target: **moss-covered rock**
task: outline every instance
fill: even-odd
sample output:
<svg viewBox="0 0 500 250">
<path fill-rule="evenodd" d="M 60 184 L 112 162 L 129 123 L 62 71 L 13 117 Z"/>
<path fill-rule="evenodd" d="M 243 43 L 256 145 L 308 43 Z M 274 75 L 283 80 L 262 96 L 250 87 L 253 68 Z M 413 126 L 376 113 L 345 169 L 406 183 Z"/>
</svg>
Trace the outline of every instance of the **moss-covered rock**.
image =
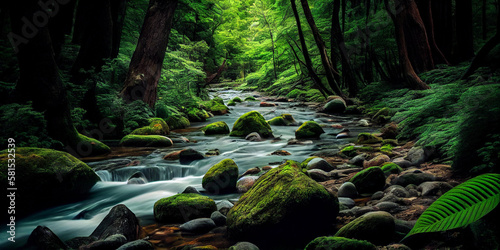
<svg viewBox="0 0 500 250">
<path fill-rule="evenodd" d="M 386 144 L 384 145 L 381 147 L 380 146 L 380 151 L 383 153 L 388 155 L 392 155 L 392 149 L 395 147 L 390 144 Z"/>
<path fill-rule="evenodd" d="M 301 172 L 297 163 L 289 160 L 287 163 L 272 169 L 258 179 L 251 189 L 240 197 L 239 201 L 230 211 L 227 218 L 228 232 L 231 239 L 246 239 L 252 242 L 273 242 L 280 243 L 287 242 L 291 243 L 297 240 L 306 240 L 311 237 L 316 237 L 329 227 L 335 220 L 339 210 L 338 199 L 319 184 Z"/>
<path fill-rule="evenodd" d="M 398 164 L 390 162 L 390 163 L 385 164 L 380 167 L 386 176 L 387 175 L 396 174 L 400 174 L 403 170 Z"/>
<path fill-rule="evenodd" d="M 167 137 L 158 135 L 128 135 L 124 137 L 123 137 L 121 141 L 120 140 L 120 145 L 128 147 L 168 147 L 173 145 L 173 143 L 171 139 Z"/>
<path fill-rule="evenodd" d="M 323 236 L 317 238 L 312 241 L 306 246 L 305 250 L 317 250 L 321 249 L 338 250 L 354 250 L 352 249 L 361 250 L 377 250 L 376 246 L 371 243 L 367 241 L 352 239 L 341 237 L 331 237 Z"/>
<path fill-rule="evenodd" d="M 344 100 L 339 97 L 340 98 L 335 98 L 324 105 L 323 110 L 324 112 L 329 113 L 344 113 L 347 107 L 347 106 Z"/>
<path fill-rule="evenodd" d="M 237 103 L 232 100 L 230 100 L 227 105 L 228 106 L 235 106 L 236 104 Z"/>
<path fill-rule="evenodd" d="M 16 218 L 21 218 L 31 212 L 38 211 L 48 207 L 80 199 L 84 195 L 92 188 L 99 178 L 91 168 L 84 163 L 68 153 L 49 149 L 37 148 L 26 148 L 20 147 L 15 149 L 15 180 L 11 179 L 20 190 L 16 195 Z M 13 176 L 13 171 L 9 164 L 12 163 L 12 156 L 8 150 L 0 151 L 0 182 L 8 186 L 8 178 Z M 7 197 L 6 188 L 3 188 L 3 198 Z"/>
<path fill-rule="evenodd" d="M 238 167 L 235 162 L 231 159 L 225 159 L 211 167 L 204 176 L 202 180 L 202 185 L 204 189 L 208 192 L 212 194 L 228 193 L 236 190 L 236 185 L 238 178 Z"/>
<path fill-rule="evenodd" d="M 359 144 L 373 144 L 382 142 L 383 139 L 372 134 L 368 133 L 361 133 L 358 135 L 357 142 Z"/>
<path fill-rule="evenodd" d="M 219 122 L 212 123 L 202 128 L 202 130 L 205 134 L 206 135 L 225 134 L 229 134 L 230 132 L 230 130 L 227 124 L 223 121 L 217 121 Z"/>
<path fill-rule="evenodd" d="M 357 155 L 356 148 L 353 146 L 347 146 L 341 149 L 340 153 L 348 157 L 353 157 Z"/>
<path fill-rule="evenodd" d="M 391 117 L 393 113 L 388 107 L 386 107 L 381 109 L 372 117 L 372 121 L 373 121 L 376 123 L 382 124 L 390 121 Z"/>
<path fill-rule="evenodd" d="M 187 128 L 190 126 L 190 122 L 189 119 L 181 115 L 176 115 L 174 116 L 169 116 L 166 120 L 166 121 L 171 129 L 182 129 Z"/>
<path fill-rule="evenodd" d="M 308 121 L 304 123 L 295 131 L 295 135 L 297 139 L 315 138 L 319 138 L 321 134 L 326 132 L 321 128 L 319 124 L 314 121 Z"/>
<path fill-rule="evenodd" d="M 257 101 L 255 97 L 251 96 L 246 97 L 244 100 L 247 101 Z"/>
<path fill-rule="evenodd" d="M 383 189 L 385 185 L 385 177 L 384 173 L 380 167 L 370 167 L 359 172 L 354 176 L 350 180 L 356 187 L 360 194 L 372 194 Z"/>
<path fill-rule="evenodd" d="M 357 218 L 340 229 L 334 236 L 362 240 L 366 240 L 374 244 L 379 245 L 385 245 L 391 242 L 393 238 L 395 231 L 395 223 L 394 219 L 391 214 L 383 211 L 376 211 L 367 213 Z"/>
<path fill-rule="evenodd" d="M 217 210 L 214 200 L 202 195 L 193 193 L 183 193 L 158 200 L 154 205 L 154 216 L 156 221 L 163 223 L 183 223 L 196 218 L 209 218 L 212 212 Z"/>
<path fill-rule="evenodd" d="M 266 121 L 271 125 L 278 126 L 287 126 L 294 125 L 297 123 L 291 114 L 282 114 L 282 115 L 275 117 L 270 120 Z"/>
<path fill-rule="evenodd" d="M 264 138 L 272 137 L 272 130 L 270 126 L 259 112 L 255 111 L 251 111 L 241 116 L 233 125 L 233 130 L 231 131 L 230 136 L 244 137 L 253 132 L 257 132 Z"/>
<path fill-rule="evenodd" d="M 111 152 L 111 149 L 105 144 L 93 138 L 88 137 L 81 134 L 78 134 L 79 140 L 80 138 L 80 143 L 84 146 L 91 148 L 89 153 L 84 155 L 85 156 L 90 156 L 107 154 Z"/>
<path fill-rule="evenodd" d="M 195 108 L 191 108 L 187 113 L 187 114 L 189 121 L 194 122 L 202 122 L 207 121 L 205 120 L 211 116 L 205 111 L 206 110 Z"/>
<path fill-rule="evenodd" d="M 168 135 L 170 131 L 170 129 L 167 123 L 161 118 L 150 118 L 149 120 L 150 124 L 147 126 L 136 129 L 130 133 L 133 135 Z"/>
<path fill-rule="evenodd" d="M 208 111 L 215 115 L 223 115 L 228 113 L 229 112 L 229 108 L 225 105 L 223 100 L 220 97 L 216 97 L 211 100 L 204 103 L 205 106 Z"/>
<path fill-rule="evenodd" d="M 234 102 L 238 102 L 241 103 L 242 101 L 240 97 L 235 97 L 232 99 Z"/>
</svg>

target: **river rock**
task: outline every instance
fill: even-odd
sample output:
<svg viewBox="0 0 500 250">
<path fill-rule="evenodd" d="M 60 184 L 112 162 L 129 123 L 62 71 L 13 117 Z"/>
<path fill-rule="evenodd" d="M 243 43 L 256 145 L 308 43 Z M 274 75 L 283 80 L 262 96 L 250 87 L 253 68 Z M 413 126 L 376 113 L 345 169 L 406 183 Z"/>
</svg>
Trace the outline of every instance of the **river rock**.
<svg viewBox="0 0 500 250">
<path fill-rule="evenodd" d="M 336 135 L 336 139 L 338 139 L 349 138 L 350 136 L 349 132 L 347 131 L 343 131 L 345 132 L 341 132 Z"/>
<path fill-rule="evenodd" d="M 150 124 L 147 126 L 136 129 L 129 134 L 133 135 L 168 135 L 170 130 L 168 124 L 161 118 L 150 118 L 149 120 Z"/>
<path fill-rule="evenodd" d="M 23 190 L 16 197 L 16 218 L 27 215 L 28 213 L 74 200 L 88 193 L 89 191 L 100 179 L 94 171 L 86 164 L 68 153 L 49 149 L 17 147 L 15 154 L 15 167 L 17 176 L 15 181 L 16 187 L 23 187 Z M 0 156 L 0 182 L 7 186 L 8 180 L 8 163 L 10 158 L 8 150 L 2 150 Z M 4 188 L 4 201 L 8 193 Z"/>
<path fill-rule="evenodd" d="M 366 168 L 372 167 L 375 166 L 380 166 L 384 163 L 386 162 L 390 162 L 390 160 L 389 156 L 382 154 L 381 154 L 370 160 L 363 163 L 363 167 Z"/>
<path fill-rule="evenodd" d="M 379 200 L 383 198 L 384 196 L 384 192 L 382 191 L 378 191 L 376 192 L 371 196 L 371 200 Z"/>
<path fill-rule="evenodd" d="M 383 190 L 385 183 L 385 176 L 382 170 L 378 167 L 371 167 L 358 172 L 355 176 L 351 178 L 350 182 L 352 182 L 356 187 L 356 188 L 360 194 L 372 194 L 379 190 Z"/>
<path fill-rule="evenodd" d="M 385 175 L 388 176 L 392 174 L 400 174 L 402 172 L 402 168 L 398 165 L 394 163 L 389 163 L 387 164 L 383 164 L 381 168 Z"/>
<path fill-rule="evenodd" d="M 315 239 L 308 244 L 305 248 L 305 250 L 318 250 L 322 249 L 329 250 L 354 250 L 352 249 L 361 250 L 375 250 L 378 248 L 371 243 L 367 241 L 361 240 L 351 239 L 343 237 L 333 237 L 323 236 Z"/>
<path fill-rule="evenodd" d="M 391 194 L 397 197 L 406 198 L 410 196 L 409 191 L 405 188 L 399 185 L 393 185 L 389 187 L 385 190 L 385 193 L 390 195 Z"/>
<path fill-rule="evenodd" d="M 168 147 L 173 145 L 173 143 L 171 139 L 165 136 L 155 135 L 128 135 L 124 137 L 123 137 L 121 141 L 120 140 L 120 145 L 127 147 Z"/>
<path fill-rule="evenodd" d="M 266 102 L 261 102 L 260 105 L 260 107 L 276 107 L 277 105 L 278 104 Z"/>
<path fill-rule="evenodd" d="M 353 199 L 345 197 L 338 197 L 339 203 L 339 205 L 344 206 L 349 209 L 354 207 L 355 205 L 355 201 Z"/>
<path fill-rule="evenodd" d="M 370 125 L 368 121 L 369 120 L 364 119 L 360 119 L 357 124 L 359 126 L 365 127 L 369 127 Z"/>
<path fill-rule="evenodd" d="M 182 231 L 194 233 L 198 234 L 203 233 L 205 233 L 211 230 L 216 227 L 215 223 L 212 219 L 208 218 L 197 218 L 199 219 L 194 219 L 187 222 L 179 226 L 180 230 Z"/>
<path fill-rule="evenodd" d="M 220 153 L 219 149 L 210 149 L 212 150 L 208 150 L 205 154 L 206 157 L 208 157 L 220 155 Z"/>
<path fill-rule="evenodd" d="M 191 163 L 194 161 L 204 159 L 205 157 L 203 154 L 191 148 L 186 148 L 188 149 L 183 149 L 179 154 L 179 159 L 181 164 L 186 165 Z"/>
<path fill-rule="evenodd" d="M 397 135 L 399 134 L 398 131 L 398 126 L 396 123 L 392 122 L 387 124 L 382 127 L 381 132 L 382 132 L 381 137 L 385 139 L 396 139 Z"/>
<path fill-rule="evenodd" d="M 359 154 L 361 155 L 357 155 L 351 159 L 350 159 L 348 163 L 356 166 L 363 167 L 363 164 L 366 159 L 367 155 L 365 154 Z"/>
<path fill-rule="evenodd" d="M 154 250 L 154 248 L 152 244 L 149 241 L 140 239 L 142 240 L 138 240 L 127 243 L 116 249 L 119 250 Z"/>
<path fill-rule="evenodd" d="M 48 227 L 42 226 L 37 226 L 32 232 L 29 237 L 26 246 L 27 249 L 38 249 L 42 250 L 63 249 L 70 249 L 67 245 L 61 241 L 59 237 L 52 232 Z"/>
<path fill-rule="evenodd" d="M 239 194 L 240 193 L 244 193 L 248 191 L 255 183 L 259 176 L 244 176 L 239 179 L 236 184 L 236 188 Z"/>
<path fill-rule="evenodd" d="M 230 133 L 230 130 L 227 124 L 223 121 L 219 121 L 217 122 L 216 122 L 209 124 L 201 129 L 204 133 L 206 135 L 228 134 Z"/>
<path fill-rule="evenodd" d="M 115 206 L 114 206 L 102 221 L 93 232 L 90 236 L 95 237 L 100 240 L 108 238 L 110 236 L 118 234 L 125 236 L 128 242 L 138 239 L 140 234 L 142 230 L 138 220 L 134 213 L 128 209 L 124 204 L 120 204 Z"/>
<path fill-rule="evenodd" d="M 202 195 L 189 193 L 190 194 L 178 194 L 167 198 L 163 198 L 157 201 L 154 205 L 154 214 L 155 220 L 161 223 L 182 223 L 193 219 L 206 217 L 205 218 L 210 217 L 211 213 L 217 210 L 215 203 L 212 199 Z"/>
<path fill-rule="evenodd" d="M 287 145 L 308 145 L 313 144 L 313 141 L 309 140 L 303 141 L 298 140 L 294 138 L 292 138 L 288 140 Z"/>
<path fill-rule="evenodd" d="M 262 141 L 262 137 L 257 132 L 253 132 L 249 134 L 245 137 L 245 140 L 252 141 L 257 141 L 255 142 Z"/>
<path fill-rule="evenodd" d="M 307 163 L 307 168 L 308 170 L 315 169 L 320 169 L 324 171 L 329 172 L 336 169 L 334 167 L 327 162 L 327 161 L 322 158 L 314 158 Z"/>
<path fill-rule="evenodd" d="M 219 97 L 216 97 L 211 100 L 205 103 L 207 110 L 208 110 L 214 115 L 223 115 L 229 113 L 229 108 L 225 105 L 223 100 Z"/>
<path fill-rule="evenodd" d="M 284 150 L 277 150 L 272 153 L 271 154 L 271 155 L 286 156 L 290 155 L 292 154 Z"/>
<path fill-rule="evenodd" d="M 321 127 L 319 124 L 314 121 L 307 121 L 302 124 L 295 132 L 295 137 L 298 139 L 316 138 L 316 139 L 320 137 L 321 134 L 325 133 L 325 132 Z"/>
<path fill-rule="evenodd" d="M 217 211 L 221 212 L 223 215 L 227 215 L 227 214 L 232 207 L 234 207 L 234 204 L 227 200 L 224 200 L 217 202 L 216 208 L 217 206 Z"/>
<path fill-rule="evenodd" d="M 351 182 L 346 182 L 342 184 L 339 189 L 337 195 L 340 197 L 356 198 L 358 196 L 358 192 L 355 185 Z"/>
<path fill-rule="evenodd" d="M 442 195 L 453 188 L 450 184 L 446 182 L 436 181 L 429 181 L 431 182 L 426 182 L 422 183 L 418 186 L 417 190 L 420 191 L 422 196 L 440 196 Z"/>
<path fill-rule="evenodd" d="M 407 168 L 411 167 L 411 162 L 410 162 L 403 157 L 398 157 L 400 158 L 394 158 L 392 162 L 396 164 L 402 168 Z"/>
<path fill-rule="evenodd" d="M 377 203 L 375 206 L 377 209 L 381 211 L 385 211 L 392 214 L 400 212 L 404 210 L 401 206 L 394 202 L 388 201 L 384 201 Z"/>
<path fill-rule="evenodd" d="M 433 152 L 433 150 L 429 149 L 425 149 L 421 147 L 412 147 L 405 158 L 407 160 L 413 165 L 411 166 L 418 166 L 423 163 L 427 161 L 429 159 Z"/>
<path fill-rule="evenodd" d="M 186 187 L 184 191 L 181 193 L 185 194 L 192 193 L 197 194 L 201 194 L 197 189 L 191 186 L 187 186 L 189 187 Z"/>
<path fill-rule="evenodd" d="M 225 159 L 211 167 L 204 176 L 202 180 L 202 186 L 208 193 L 215 194 L 227 193 L 232 192 L 236 190 L 236 185 L 238 178 L 238 167 L 235 162 L 231 159 Z"/>
<path fill-rule="evenodd" d="M 270 125 L 277 126 L 289 126 L 296 125 L 297 123 L 291 114 L 281 114 L 283 115 L 279 116 L 272 118 L 272 119 L 267 121 Z"/>
<path fill-rule="evenodd" d="M 289 161 L 282 165 L 269 171 L 258 179 L 253 188 L 241 196 L 238 203 L 230 210 L 227 220 L 228 234 L 231 239 L 247 239 L 253 242 L 270 242 L 281 243 L 286 242 L 292 244 L 299 240 L 321 233 L 335 221 L 339 208 L 337 198 L 322 186 L 302 173 L 297 162 Z M 310 212 L 313 207 L 315 212 Z"/>
<path fill-rule="evenodd" d="M 183 150 L 178 150 L 180 151 L 176 151 L 168 154 L 164 156 L 163 157 L 164 160 L 178 160 L 180 157 L 180 152 Z"/>
<path fill-rule="evenodd" d="M 331 175 L 323 170 L 319 169 L 310 169 L 312 170 L 307 170 L 307 175 L 314 180 L 318 182 L 323 182 L 332 179 Z"/>
<path fill-rule="evenodd" d="M 138 171 L 138 172 L 135 173 L 128 179 L 127 184 L 144 184 L 148 183 L 147 179 L 143 173 Z"/>
<path fill-rule="evenodd" d="M 369 133 L 360 133 L 359 135 L 358 133 L 357 144 L 373 144 L 382 142 L 382 138 L 381 138 Z"/>
<path fill-rule="evenodd" d="M 80 245 L 79 250 L 89 250 L 108 249 L 116 249 L 123 245 L 127 242 L 127 238 L 124 236 L 120 234 L 116 234 L 108 237 L 104 239 L 95 241 L 87 245 L 81 246 Z"/>
<path fill-rule="evenodd" d="M 238 242 L 238 243 L 230 247 L 229 250 L 259 250 L 259 248 L 255 245 L 253 243 L 247 242 Z"/>
<path fill-rule="evenodd" d="M 376 245 L 385 245 L 391 242 L 395 231 L 395 224 L 393 216 L 387 212 L 381 211 L 367 213 L 357 218 L 346 225 L 339 230 L 335 235 L 337 237 L 344 237 L 353 239 L 366 240 Z"/>
<path fill-rule="evenodd" d="M 422 172 L 418 173 L 407 172 L 399 176 L 392 181 L 392 184 L 395 185 L 406 186 L 410 184 L 420 185 L 422 183 L 430 181 L 435 181 L 436 177 L 430 173 L 426 173 Z"/>
<path fill-rule="evenodd" d="M 339 97 L 332 100 L 325 104 L 323 108 L 323 112 L 330 113 L 344 113 L 347 107 L 347 106 L 345 102 L 342 98 Z"/>
<path fill-rule="evenodd" d="M 211 215 L 210 217 L 214 222 L 216 226 L 224 226 L 226 223 L 227 217 L 223 215 L 223 214 L 218 211 L 214 211 Z"/>
<path fill-rule="evenodd" d="M 255 175 L 259 174 L 262 170 L 258 167 L 253 167 L 255 168 L 251 168 L 244 172 L 240 177 L 246 176 L 249 175 Z"/>
<path fill-rule="evenodd" d="M 255 111 L 251 111 L 238 118 L 236 122 L 234 123 L 233 128 L 229 136 L 245 137 L 249 134 L 253 132 L 257 132 L 260 136 L 264 138 L 273 137 L 271 128 L 264 118 L 259 112 Z"/>
</svg>

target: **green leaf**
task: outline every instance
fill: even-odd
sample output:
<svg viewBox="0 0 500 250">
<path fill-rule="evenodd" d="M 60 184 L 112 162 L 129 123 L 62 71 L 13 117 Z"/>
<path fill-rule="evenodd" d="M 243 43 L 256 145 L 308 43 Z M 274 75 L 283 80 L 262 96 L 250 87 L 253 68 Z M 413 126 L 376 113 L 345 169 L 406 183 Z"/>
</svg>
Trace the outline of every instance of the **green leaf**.
<svg viewBox="0 0 500 250">
<path fill-rule="evenodd" d="M 466 226 L 480 219 L 494 209 L 500 203 L 500 174 L 484 174 L 471 179 L 461 184 L 444 194 L 430 206 L 424 212 L 419 218 L 413 228 L 403 240 L 414 234 L 432 232 L 436 232 L 449 230 Z"/>
</svg>

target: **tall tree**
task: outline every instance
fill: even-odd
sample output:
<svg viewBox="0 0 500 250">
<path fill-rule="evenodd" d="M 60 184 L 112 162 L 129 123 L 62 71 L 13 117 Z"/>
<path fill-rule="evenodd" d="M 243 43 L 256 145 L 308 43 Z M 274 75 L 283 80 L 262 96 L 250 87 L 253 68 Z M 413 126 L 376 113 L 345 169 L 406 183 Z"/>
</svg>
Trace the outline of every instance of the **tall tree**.
<svg viewBox="0 0 500 250">
<path fill-rule="evenodd" d="M 127 0 L 111 0 L 111 12 L 113 27 L 112 45 L 111 54 L 111 58 L 115 58 L 118 56 L 120 45 L 125 18 L 127 6 Z"/>
<path fill-rule="evenodd" d="M 434 35 L 435 41 L 437 46 L 448 60 L 452 60 L 453 38 L 453 18 L 452 11 L 453 13 L 452 4 L 452 0 L 440 0 L 438 1 L 431 1 L 432 15 L 433 20 L 439 20 L 434 22 Z"/>
<path fill-rule="evenodd" d="M 456 16 L 455 14 L 457 46 L 456 53 L 459 60 L 464 61 L 469 60 L 474 57 L 473 40 L 473 29 L 472 0 L 455 0 L 455 8 Z"/>
<path fill-rule="evenodd" d="M 434 27 L 434 22 L 432 12 L 432 7 L 431 0 L 417 0 L 417 4 L 419 11 L 420 15 L 425 26 L 427 37 L 431 50 L 434 62 L 444 64 L 450 64 L 446 58 L 440 49 L 437 45 L 435 40 Z"/>
<path fill-rule="evenodd" d="M 429 89 L 430 87 L 424 82 L 420 79 L 416 73 L 408 56 L 407 44 L 406 40 L 411 39 L 411 37 L 407 37 L 404 31 L 405 27 L 405 22 L 409 17 L 407 16 L 415 15 L 414 10 L 410 11 L 407 7 L 408 2 L 413 0 L 404 0 L 396 1 L 395 10 L 398 10 L 394 14 L 389 4 L 389 0 L 384 0 L 386 10 L 393 21 L 395 26 L 395 30 L 396 40 L 398 47 L 399 61 L 401 69 L 403 76 L 410 87 L 410 88 L 423 90 L 424 89 Z M 416 6 L 413 7 L 416 9 Z"/>
<path fill-rule="evenodd" d="M 70 0 L 67 4 L 59 5 L 58 12 L 54 14 L 49 22 L 49 27 L 53 50 L 54 50 L 56 61 L 59 61 L 59 57 L 61 52 L 62 47 L 65 41 L 65 36 L 71 34 L 73 25 L 74 11 L 76 4 L 77 0 Z"/>
<path fill-rule="evenodd" d="M 168 42 L 169 35 L 171 30 L 174 13 L 178 2 L 177 0 L 150 0 L 149 6 L 146 15 L 137 46 L 131 60 L 128 73 L 121 94 L 124 99 L 128 102 L 136 100 L 142 100 L 151 107 L 154 107 L 157 97 L 157 87 Z"/>
<path fill-rule="evenodd" d="M 310 10 L 308 0 L 301 0 L 301 4 L 307 21 L 310 27 L 317 46 L 319 50 L 321 58 L 321 61 L 323 65 L 329 85 L 333 90 L 334 92 L 345 100 L 347 100 L 347 97 L 342 91 L 335 80 L 335 74 L 339 75 L 334 69 L 329 59 L 327 52 L 326 46 L 316 25 L 314 19 Z"/>
</svg>

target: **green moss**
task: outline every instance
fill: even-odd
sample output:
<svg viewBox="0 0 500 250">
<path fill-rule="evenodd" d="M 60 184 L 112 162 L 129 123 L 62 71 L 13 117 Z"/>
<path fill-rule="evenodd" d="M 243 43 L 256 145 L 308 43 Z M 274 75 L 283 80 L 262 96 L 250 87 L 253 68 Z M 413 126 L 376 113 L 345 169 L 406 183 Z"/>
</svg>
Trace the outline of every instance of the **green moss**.
<svg viewBox="0 0 500 250">
<path fill-rule="evenodd" d="M 187 128 L 190 126 L 190 122 L 189 121 L 186 117 L 178 115 L 175 116 L 169 116 L 169 118 L 167 118 L 167 122 L 170 126 L 171 129 L 182 129 Z"/>
<path fill-rule="evenodd" d="M 368 241 L 352 239 L 341 237 L 331 237 L 324 236 L 316 238 L 312 241 L 306 246 L 305 250 L 327 249 L 344 250 L 350 250 L 354 249 L 359 250 L 377 250 L 376 246 L 369 242 Z"/>
<path fill-rule="evenodd" d="M 270 126 L 259 112 L 255 111 L 251 111 L 241 116 L 233 125 L 233 130 L 231 131 L 230 136 L 244 137 L 252 132 L 256 132 L 260 134 L 263 138 L 272 137 L 272 130 Z"/>
<path fill-rule="evenodd" d="M 90 138 L 81 134 L 78 134 L 80 141 L 81 142 L 85 145 L 90 145 L 92 149 L 90 154 L 89 155 L 89 156 L 94 155 L 100 155 L 107 154 L 111 152 L 111 149 L 105 144 L 93 138 Z"/>
<path fill-rule="evenodd" d="M 244 100 L 247 101 L 257 101 L 255 97 L 251 96 L 246 97 Z"/>
<path fill-rule="evenodd" d="M 392 154 L 392 149 L 395 148 L 391 145 L 389 144 L 385 144 L 387 145 L 382 145 L 384 146 L 380 147 L 380 151 L 385 154 L 390 155 Z"/>
<path fill-rule="evenodd" d="M 301 169 L 306 169 L 307 171 L 307 166 L 310 161 L 316 158 L 320 158 L 316 156 L 311 156 L 313 157 L 310 157 L 301 162 L 299 166 L 300 166 Z"/>
<path fill-rule="evenodd" d="M 236 188 L 236 184 L 238 177 L 238 167 L 235 162 L 231 159 L 225 159 L 211 167 L 204 176 L 202 180 L 202 186 L 210 193 L 215 194 L 233 192 Z"/>
<path fill-rule="evenodd" d="M 293 89 L 293 90 L 289 92 L 286 96 L 287 98 L 291 98 L 294 99 L 301 95 L 305 93 L 304 91 L 297 89 Z"/>
<path fill-rule="evenodd" d="M 339 97 L 330 101 L 326 104 L 324 105 L 323 110 L 324 112 L 331 113 L 344 113 L 347 107 L 347 106 L 344 100 Z"/>
<path fill-rule="evenodd" d="M 310 89 L 303 94 L 304 96 L 305 101 L 312 102 L 324 102 L 326 99 L 321 92 L 317 89 Z"/>
<path fill-rule="evenodd" d="M 238 102 L 241 103 L 242 101 L 240 97 L 235 97 L 232 99 L 234 102 Z"/>
<path fill-rule="evenodd" d="M 373 144 L 382 142 L 382 138 L 381 138 L 369 133 L 360 133 L 358 136 L 357 143 L 360 144 Z"/>
<path fill-rule="evenodd" d="M 122 146 L 133 147 L 168 147 L 173 145 L 172 140 L 169 138 L 164 136 L 156 135 L 128 135 L 124 137 L 123 137 L 120 143 Z"/>
<path fill-rule="evenodd" d="M 208 111 L 215 115 L 222 115 L 228 113 L 229 109 L 224 103 L 224 102 L 221 97 L 216 97 L 209 101 L 203 102 L 203 104 Z"/>
<path fill-rule="evenodd" d="M 377 166 L 373 167 L 370 167 L 359 172 L 348 181 L 352 182 L 355 186 L 360 194 L 371 194 L 383 189 L 385 185 L 385 175 L 381 168 Z"/>
<path fill-rule="evenodd" d="M 279 116 L 277 117 L 275 117 L 270 120 L 266 121 L 271 125 L 278 126 L 285 126 L 287 125 L 283 117 Z"/>
<path fill-rule="evenodd" d="M 168 135 L 170 131 L 169 127 L 165 121 L 161 118 L 150 118 L 149 120 L 150 124 L 147 126 L 136 129 L 130 134 L 134 135 Z"/>
<path fill-rule="evenodd" d="M 188 193 L 186 194 L 179 194 L 158 200 L 154 205 L 154 216 L 156 221 L 163 223 L 182 223 L 197 218 L 210 217 L 211 213 L 217 210 L 215 202 L 211 199 L 200 194 Z"/>
<path fill-rule="evenodd" d="M 230 132 L 228 125 L 223 121 L 217 121 L 219 122 L 212 123 L 202 128 L 202 130 L 205 134 L 205 135 L 224 134 L 229 134 Z"/>
<path fill-rule="evenodd" d="M 22 217 L 33 211 L 38 211 L 44 208 L 80 199 L 83 195 L 87 194 L 92 187 L 100 179 L 91 168 L 84 163 L 68 153 L 49 149 L 37 148 L 27 148 L 19 147 L 15 149 L 15 185 L 23 189 L 16 198 L 16 216 Z M 7 186 L 8 170 L 9 164 L 11 158 L 7 150 L 2 150 L 0 155 L 0 182 Z"/>
<path fill-rule="evenodd" d="M 383 171 L 385 175 L 396 174 L 400 174 L 402 172 L 402 168 L 398 165 L 394 163 L 390 162 L 392 163 L 386 163 L 382 165 L 381 170 Z"/>
<path fill-rule="evenodd" d="M 328 225 L 335 221 L 338 211 L 338 200 L 322 186 L 301 172 L 297 162 L 288 161 L 284 164 L 270 170 L 259 178 L 251 189 L 240 197 L 239 201 L 230 211 L 227 218 L 228 232 L 230 237 L 236 239 L 244 238 L 251 240 L 265 241 L 271 238 L 276 241 L 295 239 L 300 235 L 304 236 L 309 233 L 314 234 L 323 229 L 321 225 Z M 314 208 L 314 212 L 311 212 L 310 208 Z M 308 232 L 303 232 L 306 227 Z M 323 222 L 318 225 L 318 221 Z"/>
<path fill-rule="evenodd" d="M 394 147 L 399 145 L 398 140 L 394 139 L 385 139 L 380 143 L 383 145 L 390 145 Z"/>
<path fill-rule="evenodd" d="M 228 106 L 234 106 L 237 104 L 232 100 L 231 100 L 228 102 Z"/>
<path fill-rule="evenodd" d="M 354 239 L 362 240 L 366 240 L 372 243 L 372 244 L 383 245 L 389 244 L 392 240 L 395 232 L 395 224 L 394 219 L 390 213 L 383 211 L 377 211 L 368 213 L 367 213 L 357 218 L 341 228 L 334 236 L 339 237 L 344 237 Z M 381 230 L 382 227 L 385 230 Z"/>
<path fill-rule="evenodd" d="M 295 132 L 295 135 L 297 139 L 314 138 L 319 138 L 322 133 L 325 133 L 323 129 L 319 126 L 319 124 L 314 121 L 306 121 L 308 122 L 304 122 Z"/>
<path fill-rule="evenodd" d="M 340 152 L 341 153 L 344 155 L 348 156 L 349 157 L 353 157 L 357 155 L 356 148 L 353 146 L 347 146 L 343 148 Z"/>
</svg>

